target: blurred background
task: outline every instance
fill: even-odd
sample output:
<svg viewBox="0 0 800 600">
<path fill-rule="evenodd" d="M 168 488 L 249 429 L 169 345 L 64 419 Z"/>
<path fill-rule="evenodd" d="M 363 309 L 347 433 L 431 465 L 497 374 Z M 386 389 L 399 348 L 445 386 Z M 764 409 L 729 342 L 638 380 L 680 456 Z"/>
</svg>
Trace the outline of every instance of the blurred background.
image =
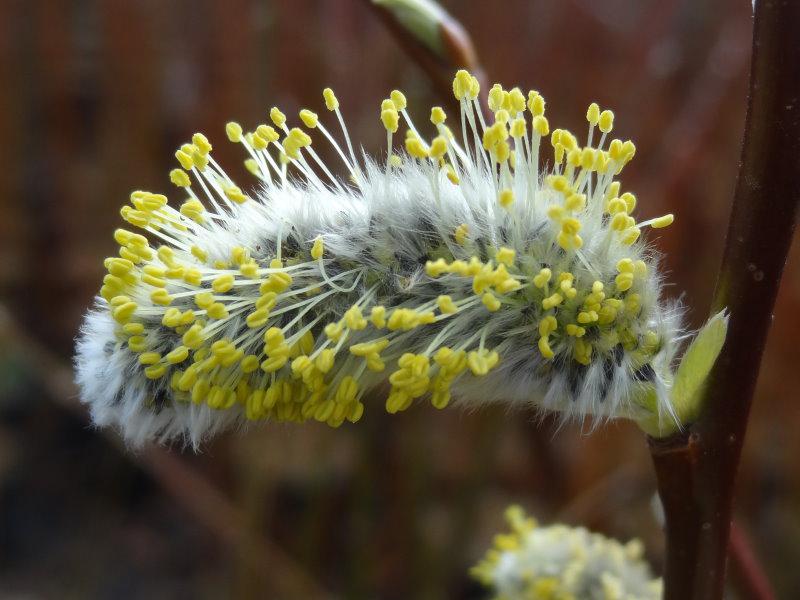
<svg viewBox="0 0 800 600">
<path fill-rule="evenodd" d="M 663 557 L 662 536 L 651 506 L 655 487 L 644 436 L 629 423 L 610 424 L 591 434 L 525 413 L 436 411 L 422 404 L 391 418 L 375 400 L 359 424 L 334 430 L 321 425 L 263 427 L 244 435 L 227 435 L 199 453 L 154 448 L 135 454 L 125 450 L 113 433 L 92 430 L 71 383 L 70 361 L 79 320 L 101 284 L 104 257 L 117 251 L 111 233 L 122 222 L 117 211 L 134 188 L 173 193 L 167 175 L 176 147 L 200 129 L 212 139 L 217 160 L 245 181 L 239 150 L 224 141 L 224 123 L 234 118 L 252 129 L 275 103 L 291 115 L 304 106 L 325 114 L 320 89 L 334 87 L 354 138 L 370 152 L 381 152 L 386 137 L 378 119 L 380 101 L 395 86 L 405 91 L 420 122 L 442 98 L 361 0 L 76 0 L 0 1 L 0 439 L 0 598 L 479 598 L 485 594 L 466 574 L 501 527 L 503 507 L 518 501 L 543 521 L 564 520 L 624 539 L 641 537 L 657 570 Z M 750 45 L 750 0 L 505 0 L 501 3 L 450 0 L 443 3 L 468 29 L 491 81 L 537 89 L 546 97 L 551 125 L 583 131 L 586 106 L 593 100 L 616 111 L 618 135 L 636 140 L 637 156 L 624 175 L 625 187 L 638 194 L 642 217 L 676 212 L 676 224 L 657 233 L 673 297 L 682 295 L 692 327 L 705 321 L 719 261 L 740 152 Z M 780 598 L 795 598 L 800 588 L 800 415 L 797 341 L 800 330 L 800 251 L 796 242 L 786 272 L 761 373 L 738 486 L 737 515 L 740 530 L 764 565 Z"/>
</svg>

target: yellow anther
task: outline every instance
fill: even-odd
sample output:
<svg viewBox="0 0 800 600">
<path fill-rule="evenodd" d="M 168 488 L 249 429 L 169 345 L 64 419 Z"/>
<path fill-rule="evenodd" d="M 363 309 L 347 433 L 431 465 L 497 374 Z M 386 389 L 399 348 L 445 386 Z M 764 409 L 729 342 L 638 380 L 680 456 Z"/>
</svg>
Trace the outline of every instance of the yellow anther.
<svg viewBox="0 0 800 600">
<path fill-rule="evenodd" d="M 248 172 L 249 172 L 253 175 L 257 176 L 261 176 L 261 172 L 260 168 L 255 160 L 251 158 L 249 158 L 244 161 L 244 165 Z"/>
<path fill-rule="evenodd" d="M 626 245 L 631 245 L 635 243 L 639 238 L 641 234 L 640 228 L 633 226 L 628 229 L 621 238 L 621 242 Z"/>
<path fill-rule="evenodd" d="M 435 261 L 427 261 L 425 266 L 426 274 L 432 277 L 437 277 L 448 271 L 448 263 L 442 258 L 440 258 Z"/>
<path fill-rule="evenodd" d="M 397 110 L 401 111 L 405 109 L 407 105 L 407 100 L 405 95 L 399 90 L 393 90 L 390 94 L 390 98 L 395 105 Z"/>
<path fill-rule="evenodd" d="M 228 138 L 231 142 L 237 143 L 241 141 L 242 135 L 242 128 L 240 124 L 232 121 L 227 123 L 225 127 L 226 134 Z"/>
<path fill-rule="evenodd" d="M 259 357 L 255 355 L 246 355 L 241 361 L 240 365 L 242 372 L 246 373 L 251 373 L 257 370 L 259 366 Z"/>
<path fill-rule="evenodd" d="M 482 295 L 482 302 L 485 306 L 490 312 L 495 312 L 501 307 L 501 303 L 494 294 L 488 292 Z"/>
<path fill-rule="evenodd" d="M 563 301 L 563 297 L 559 293 L 555 293 L 550 296 L 542 300 L 542 305 L 543 309 L 548 310 L 555 307 L 559 306 Z"/>
<path fill-rule="evenodd" d="M 640 295 L 635 293 L 627 295 L 624 301 L 624 305 L 625 311 L 633 315 L 637 314 L 641 306 L 641 299 Z"/>
<path fill-rule="evenodd" d="M 462 69 L 456 73 L 453 83 L 453 91 L 456 99 L 461 100 L 473 95 L 471 93 L 473 86 L 473 78 L 470 73 Z"/>
<path fill-rule="evenodd" d="M 199 201 L 194 198 L 183 203 L 180 208 L 180 213 L 190 219 L 199 223 L 203 223 L 203 219 L 202 215 L 205 209 Z"/>
<path fill-rule="evenodd" d="M 567 163 L 572 166 L 576 168 L 580 166 L 581 162 L 581 152 L 578 148 L 567 151 Z"/>
<path fill-rule="evenodd" d="M 153 287 L 162 288 L 166 286 L 166 280 L 145 273 L 141 277 L 141 281 L 146 284 L 153 286 Z"/>
<path fill-rule="evenodd" d="M 615 214 L 611 220 L 610 227 L 612 230 L 622 232 L 630 226 L 629 218 L 626 212 L 622 211 Z"/>
<path fill-rule="evenodd" d="M 344 313 L 344 321 L 347 327 L 354 330 L 360 330 L 365 328 L 368 323 L 363 317 L 361 309 L 358 306 L 354 305 Z"/>
<path fill-rule="evenodd" d="M 439 309 L 442 314 L 452 314 L 457 312 L 458 308 L 449 295 L 440 295 L 437 299 L 437 304 Z"/>
<path fill-rule="evenodd" d="M 282 292 L 290 286 L 293 280 L 293 278 L 288 273 L 282 272 L 275 273 L 272 273 L 260 286 L 259 290 L 261 294 L 265 294 L 270 291 L 278 293 Z"/>
<path fill-rule="evenodd" d="M 624 201 L 626 206 L 626 210 L 628 213 L 632 213 L 636 207 L 637 201 L 635 195 L 629 192 L 626 192 L 619 197 L 623 201 Z M 618 182 L 615 182 L 618 188 Z"/>
<path fill-rule="evenodd" d="M 139 355 L 139 363 L 143 365 L 150 365 L 159 363 L 161 359 L 161 355 L 156 352 L 144 352 Z"/>
<path fill-rule="evenodd" d="M 314 361 L 314 365 L 318 371 L 324 374 L 329 372 L 333 367 L 335 360 L 335 352 L 331 349 L 323 349 Z"/>
<path fill-rule="evenodd" d="M 159 288 L 150 293 L 150 297 L 151 301 L 155 304 L 166 306 L 172 303 L 173 297 L 169 295 L 168 291 L 164 288 Z"/>
<path fill-rule="evenodd" d="M 488 104 L 490 109 L 494 112 L 498 111 L 502 108 L 504 99 L 504 91 L 501 85 L 497 83 L 495 83 L 490 90 L 488 96 Z"/>
<path fill-rule="evenodd" d="M 398 168 L 403 165 L 402 158 L 396 154 L 391 154 L 388 160 L 389 164 L 393 167 Z"/>
<path fill-rule="evenodd" d="M 111 315 L 117 323 L 124 324 L 128 322 L 138 307 L 138 305 L 134 302 L 126 302 L 116 307 L 111 311 Z"/>
<path fill-rule="evenodd" d="M 623 199 L 619 198 L 613 198 L 607 202 L 606 208 L 606 212 L 611 215 L 615 215 L 619 213 L 625 213 L 627 216 L 627 205 Z"/>
<path fill-rule="evenodd" d="M 288 356 L 279 355 L 281 356 L 272 356 L 268 358 L 261 363 L 260 367 L 264 372 L 268 373 L 272 373 L 282 368 L 288 361 Z"/>
<path fill-rule="evenodd" d="M 542 268 L 536 276 L 533 277 L 533 282 L 536 288 L 542 289 L 548 284 L 551 279 L 552 275 L 552 271 L 548 268 Z"/>
<path fill-rule="evenodd" d="M 247 316 L 246 321 L 248 328 L 258 328 L 262 327 L 267 323 L 270 314 L 269 309 L 265 308 L 261 308 L 254 311 Z"/>
<path fill-rule="evenodd" d="M 373 326 L 380 329 L 386 326 L 386 322 L 385 318 L 386 310 L 384 306 L 373 306 L 371 310 L 370 317 L 370 321 L 372 322 Z"/>
<path fill-rule="evenodd" d="M 226 274 L 218 277 L 213 280 L 212 285 L 212 289 L 217 293 L 223 293 L 227 292 L 233 288 L 235 280 L 234 276 L 231 274 Z"/>
<path fill-rule="evenodd" d="M 509 277 L 509 278 L 503 281 L 495 286 L 495 290 L 499 293 L 504 294 L 520 289 L 522 284 L 519 281 Z"/>
<path fill-rule="evenodd" d="M 262 136 L 257 131 L 253 133 L 248 133 L 244 136 L 246 141 L 256 150 L 263 150 L 267 148 L 269 144 L 268 140 Z"/>
<path fill-rule="evenodd" d="M 604 110 L 599 116 L 599 122 L 598 122 L 600 131 L 604 133 L 608 133 L 613 129 L 614 113 L 609 110 Z"/>
<path fill-rule="evenodd" d="M 243 247 L 239 246 L 235 246 L 231 251 L 231 258 L 233 263 L 237 265 L 241 265 L 245 263 L 249 260 L 249 251 Z"/>
<path fill-rule="evenodd" d="M 232 201 L 238 204 L 244 203 L 247 199 L 246 195 L 242 192 L 240 188 L 234 185 L 229 185 L 224 188 L 224 193 L 227 198 Z"/>
<path fill-rule="evenodd" d="M 573 193 L 568 196 L 565 201 L 565 207 L 569 210 L 575 212 L 579 212 L 584 210 L 586 206 L 586 194 L 581 194 Z"/>
<path fill-rule="evenodd" d="M 175 156 L 181 165 L 186 171 L 191 170 L 194 166 L 194 162 L 192 156 L 182 150 L 175 151 Z"/>
<path fill-rule="evenodd" d="M 128 341 L 128 346 L 130 350 L 137 353 L 144 352 L 147 347 L 145 338 L 137 335 L 132 337 Z"/>
<path fill-rule="evenodd" d="M 182 362 L 188 358 L 189 352 L 188 347 L 182 345 L 177 347 L 166 355 L 165 358 L 166 361 L 171 364 L 177 364 Z"/>
<path fill-rule="evenodd" d="M 256 308 L 259 309 L 265 308 L 268 310 L 272 310 L 277 302 L 277 294 L 274 292 L 268 292 L 260 297 L 256 302 Z"/>
<path fill-rule="evenodd" d="M 306 127 L 311 128 L 316 128 L 318 123 L 318 115 L 315 113 L 307 109 L 302 109 L 299 114 L 299 117 Z"/>
<path fill-rule="evenodd" d="M 410 155 L 416 158 L 421 159 L 429 157 L 430 152 L 428 147 L 417 137 L 410 137 L 406 139 L 406 149 Z"/>
<path fill-rule="evenodd" d="M 199 151 L 203 154 L 207 154 L 211 152 L 212 146 L 206 136 L 199 132 L 192 135 L 192 142 Z"/>
<path fill-rule="evenodd" d="M 387 98 L 387 99 L 382 100 L 380 107 L 381 111 L 389 110 L 393 110 L 397 111 L 398 110 L 395 104 L 391 99 Z M 408 133 L 414 133 L 410 129 Z"/>
<path fill-rule="evenodd" d="M 562 232 L 570 236 L 574 236 L 576 234 L 580 231 L 582 227 L 582 223 L 578 219 L 570 217 L 571 218 L 565 218 L 561 223 L 562 228 Z"/>
<path fill-rule="evenodd" d="M 557 320 L 554 316 L 550 315 L 545 317 L 539 322 L 538 329 L 540 336 L 546 337 L 557 330 L 558 326 Z"/>
<path fill-rule="evenodd" d="M 621 273 L 634 273 L 635 267 L 633 260 L 629 258 L 625 258 L 618 261 L 616 265 L 617 270 Z"/>
<path fill-rule="evenodd" d="M 334 92 L 330 87 L 326 87 L 323 91 L 323 96 L 325 103 L 326 107 L 329 111 L 333 111 L 337 110 L 339 106 L 339 102 Z"/>
<path fill-rule="evenodd" d="M 587 324 L 592 323 L 598 320 L 599 316 L 597 312 L 593 311 L 581 311 L 577 316 L 578 322 L 582 324 Z"/>
<path fill-rule="evenodd" d="M 399 116 L 397 110 L 390 108 L 381 111 L 380 117 L 383 124 L 385 128 L 388 132 L 394 133 L 398 130 L 399 124 Z"/>
<path fill-rule="evenodd" d="M 438 159 L 443 157 L 447 152 L 447 143 L 444 137 L 438 136 L 432 140 L 430 148 L 430 155 L 434 158 Z"/>
<path fill-rule="evenodd" d="M 615 284 L 618 291 L 623 292 L 628 290 L 632 287 L 633 283 L 634 277 L 633 273 L 627 272 L 623 272 L 616 276 L 615 280 Z"/>
<path fill-rule="evenodd" d="M 508 209 L 513 205 L 514 201 L 514 192 L 510 189 L 503 189 L 499 194 L 498 198 L 498 202 L 503 208 Z"/>
<path fill-rule="evenodd" d="M 513 266 L 516 254 L 515 250 L 505 247 L 501 247 L 497 252 L 495 256 L 496 260 L 500 263 L 507 266 Z"/>
<path fill-rule="evenodd" d="M 470 369 L 475 376 L 482 376 L 487 374 L 499 361 L 499 354 L 495 351 L 489 351 L 485 349 L 481 349 L 479 350 L 469 352 L 467 356 L 467 363 Z"/>
<path fill-rule="evenodd" d="M 166 372 L 166 366 L 162 364 L 155 364 L 149 366 L 144 369 L 145 376 L 149 379 L 154 380 L 163 377 Z"/>
<path fill-rule="evenodd" d="M 281 110 L 276 107 L 272 107 L 269 114 L 272 121 L 278 128 L 283 128 L 286 122 L 286 116 Z"/>
<path fill-rule="evenodd" d="M 528 93 L 527 105 L 529 110 L 534 117 L 543 115 L 545 111 L 545 100 L 537 91 L 533 90 Z"/>
<path fill-rule="evenodd" d="M 580 155 L 580 165 L 583 169 L 587 170 L 591 170 L 594 166 L 595 162 L 595 149 L 587 147 L 581 150 Z"/>
<path fill-rule="evenodd" d="M 462 224 L 455 228 L 454 239 L 457 244 L 462 245 L 465 243 L 469 232 L 469 228 L 467 224 Z"/>
<path fill-rule="evenodd" d="M 264 124 L 262 124 L 257 127 L 256 132 L 257 136 L 261 138 L 268 143 L 273 143 L 277 142 L 280 138 L 280 134 L 271 126 Z"/>
<path fill-rule="evenodd" d="M 191 349 L 198 349 L 203 344 L 204 340 L 203 329 L 198 322 L 189 328 L 184 334 L 182 338 L 182 341 L 184 345 Z"/>
<path fill-rule="evenodd" d="M 184 170 L 178 169 L 174 169 L 170 171 L 170 179 L 172 183 L 179 187 L 188 187 L 191 185 L 191 181 L 188 175 Z"/>
<path fill-rule="evenodd" d="M 468 93 L 469 98 L 473 100 L 478 98 L 480 90 L 480 84 L 476 76 L 470 76 L 469 88 Z"/>
<path fill-rule="evenodd" d="M 538 135 L 543 137 L 549 135 L 549 123 L 546 117 L 539 115 L 533 117 L 532 122 L 532 128 Z"/>
<path fill-rule="evenodd" d="M 144 331 L 144 325 L 141 323 L 127 323 L 123 325 L 123 329 L 124 333 L 132 336 L 136 336 L 141 335 Z"/>
<path fill-rule="evenodd" d="M 586 115 L 587 120 L 591 126 L 595 126 L 598 124 L 600 117 L 600 112 L 598 104 L 593 102 L 589 106 Z"/>
<path fill-rule="evenodd" d="M 504 109 L 499 109 L 495 114 L 495 121 L 499 123 L 507 124 L 510 118 L 508 111 Z"/>
<path fill-rule="evenodd" d="M 674 214 L 667 214 L 652 220 L 650 224 L 654 228 L 663 228 L 668 226 L 673 223 L 674 219 Z"/>
<path fill-rule="evenodd" d="M 442 108 L 438 106 L 434 106 L 431 110 L 431 114 L 430 119 L 433 124 L 439 125 L 445 122 L 446 118 L 446 113 Z"/>
<path fill-rule="evenodd" d="M 525 110 L 526 102 L 525 96 L 518 87 L 514 87 L 509 91 L 508 98 L 509 108 L 512 113 L 520 113 Z"/>
<path fill-rule="evenodd" d="M 128 206 L 123 206 L 120 210 L 120 214 L 125 221 L 137 227 L 146 228 L 150 222 L 150 215 L 142 211 L 135 210 Z"/>
<path fill-rule="evenodd" d="M 312 246 L 311 253 L 311 257 L 315 260 L 319 260 L 323 255 L 324 250 L 323 243 L 323 239 L 321 236 L 317 236 L 314 241 Z"/>
<path fill-rule="evenodd" d="M 331 341 L 336 342 L 340 340 L 344 330 L 343 324 L 340 321 L 335 323 L 329 323 L 324 329 L 325 334 Z"/>
<path fill-rule="evenodd" d="M 194 299 L 196 304 L 199 308 L 204 309 L 208 308 L 214 302 L 213 295 L 209 292 L 203 292 L 196 294 Z"/>
<path fill-rule="evenodd" d="M 560 247 L 566 250 L 576 250 L 582 247 L 583 243 L 581 236 L 574 234 L 569 234 L 563 231 L 561 231 L 557 236 L 557 241 Z"/>
<path fill-rule="evenodd" d="M 525 136 L 526 132 L 526 122 L 524 118 L 520 117 L 514 120 L 511 125 L 510 131 L 512 138 L 520 138 Z"/>
<path fill-rule="evenodd" d="M 580 338 L 576 338 L 573 351 L 573 358 L 581 364 L 589 366 L 593 349 L 591 343 L 588 342 Z"/>
<path fill-rule="evenodd" d="M 574 324 L 567 324 L 565 330 L 566 328 L 566 332 L 569 336 L 576 337 L 582 337 L 586 332 L 585 328 L 579 326 Z"/>
<path fill-rule="evenodd" d="M 554 353 L 550 346 L 548 337 L 540 337 L 538 341 L 538 348 L 542 356 L 546 359 L 551 359 L 554 357 Z"/>
<path fill-rule="evenodd" d="M 229 314 L 224 304 L 219 302 L 215 302 L 206 309 L 207 315 L 211 318 L 219 320 L 227 318 Z"/>
</svg>

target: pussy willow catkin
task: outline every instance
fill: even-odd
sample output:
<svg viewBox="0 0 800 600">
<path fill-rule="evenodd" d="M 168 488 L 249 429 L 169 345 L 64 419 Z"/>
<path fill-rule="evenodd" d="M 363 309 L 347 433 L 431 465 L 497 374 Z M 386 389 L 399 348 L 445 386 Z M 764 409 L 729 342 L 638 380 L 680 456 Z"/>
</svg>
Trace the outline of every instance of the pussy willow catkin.
<svg viewBox="0 0 800 600">
<path fill-rule="evenodd" d="M 510 533 L 498 534 L 485 557 L 471 572 L 474 577 L 492 589 L 494 600 L 659 600 L 662 596 L 662 581 L 652 577 L 649 565 L 644 561 L 642 544 L 636 539 L 625 544 L 579 527 L 561 525 L 539 526 L 534 519 L 527 517 L 519 506 L 512 506 L 506 512 L 506 518 L 511 528 Z"/>
<path fill-rule="evenodd" d="M 375 161 L 356 154 L 333 91 L 326 88 L 323 102 L 338 122 L 343 145 L 310 109 L 301 111 L 297 128 L 277 107 L 269 111 L 272 125 L 262 124 L 246 134 L 237 122 L 226 125 L 227 137 L 247 152 L 246 167 L 260 182 L 251 193 L 234 183 L 212 156 L 209 139 L 198 133 L 175 153 L 180 166 L 169 174 L 185 200 L 176 210 L 162 194 L 135 191 L 120 215 L 140 233 L 118 228 L 119 255 L 105 259 L 107 271 L 95 309 L 87 315 L 77 347 L 77 378 L 96 424 L 117 426 L 132 444 L 182 437 L 195 445 L 207 435 L 247 421 L 323 421 L 334 427 L 361 419 L 365 402 L 385 398 L 386 410 L 395 414 L 423 397 L 440 409 L 455 399 L 468 405 L 497 400 L 575 415 L 672 417 L 669 390 L 678 326 L 677 311 L 662 304 L 655 259 L 641 238 L 643 228 L 669 226 L 672 214 L 636 222 L 636 196 L 622 190 L 617 177 L 636 152 L 633 142 L 610 138 L 615 115 L 593 104 L 587 109 L 588 133 L 584 143 L 566 129 L 550 129 L 541 94 L 493 86 L 488 95 L 493 120 L 487 123 L 478 103 L 478 81 L 460 70 L 452 86 L 460 105 L 460 140 L 451 132 L 441 107 L 431 109 L 433 137 L 428 142 L 406 112 L 406 97 L 397 90 L 381 104 L 380 119 L 387 132 L 387 158 Z M 349 178 L 339 179 L 313 148 L 311 134 L 331 144 Z M 403 122 L 406 152 L 395 153 L 394 143 Z"/>
</svg>

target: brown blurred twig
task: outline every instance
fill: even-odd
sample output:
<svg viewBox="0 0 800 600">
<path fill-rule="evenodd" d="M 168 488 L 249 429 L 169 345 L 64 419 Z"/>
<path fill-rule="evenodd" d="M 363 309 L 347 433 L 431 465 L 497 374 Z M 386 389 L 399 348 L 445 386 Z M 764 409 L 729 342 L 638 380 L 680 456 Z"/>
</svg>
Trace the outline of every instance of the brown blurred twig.
<svg viewBox="0 0 800 600">
<path fill-rule="evenodd" d="M 435 51 L 424 43 L 399 21 L 394 13 L 384 5 L 373 0 L 362 0 L 376 15 L 391 33 L 403 50 L 428 76 L 442 98 L 451 103 L 455 103 L 452 93 L 452 82 L 455 71 L 462 68 L 471 72 L 480 81 L 482 104 L 484 100 L 487 89 L 485 76 L 470 36 L 461 24 L 442 9 L 439 14 L 438 29 L 440 51 Z"/>
<path fill-rule="evenodd" d="M 279 547 L 246 527 L 244 515 L 214 484 L 180 458 L 160 447 L 152 446 L 139 453 L 126 451 L 118 437 L 111 430 L 101 430 L 104 434 L 108 431 L 107 438 L 131 460 L 152 476 L 165 493 L 172 497 L 183 509 L 220 541 L 232 549 L 246 548 L 241 557 L 255 570 L 269 569 L 274 575 L 270 580 L 278 597 L 289 598 L 325 599 L 334 597 L 322 588 L 288 555 Z M 84 408 L 77 402 L 78 391 L 73 379 L 72 368 L 14 325 L 13 319 L 4 306 L 0 305 L 0 350 L 13 348 L 17 356 L 23 359 L 42 375 L 42 382 L 51 397 L 68 410 L 80 413 L 88 421 Z"/>
<path fill-rule="evenodd" d="M 784 266 L 797 219 L 800 184 L 796 175 L 800 166 L 800 53 L 795 30 L 800 20 L 800 2 L 756 2 L 750 89 L 742 158 L 721 270 L 715 293 L 712 312 L 728 307 L 731 314 L 727 342 L 708 381 L 701 417 L 684 432 L 666 440 L 651 440 L 651 449 L 666 517 L 667 553 L 665 576 L 665 600 L 717 600 L 722 598 L 725 581 L 725 563 L 730 531 L 734 484 L 759 367 Z"/>
</svg>

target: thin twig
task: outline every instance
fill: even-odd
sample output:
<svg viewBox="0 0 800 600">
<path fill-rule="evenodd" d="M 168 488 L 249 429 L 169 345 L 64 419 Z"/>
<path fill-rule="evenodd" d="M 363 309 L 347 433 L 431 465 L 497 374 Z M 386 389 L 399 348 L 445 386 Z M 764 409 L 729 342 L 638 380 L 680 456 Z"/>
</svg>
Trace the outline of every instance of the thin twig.
<svg viewBox="0 0 800 600">
<path fill-rule="evenodd" d="M 727 307 L 731 314 L 727 342 L 708 381 L 701 417 L 683 433 L 666 440 L 651 440 L 651 449 L 666 518 L 667 553 L 665 577 L 665 600 L 720 600 L 725 585 L 725 563 L 730 531 L 734 484 L 761 357 L 772 318 L 772 312 L 797 219 L 800 184 L 797 175 L 800 165 L 800 47 L 797 43 L 796 28 L 800 20 L 800 3 L 763 0 L 756 2 L 750 87 L 742 157 L 722 265 L 713 301 L 713 312 Z"/>
<path fill-rule="evenodd" d="M 102 429 L 102 434 L 130 460 L 144 469 L 173 500 L 220 541 L 231 548 L 247 548 L 242 557 L 251 569 L 258 570 L 268 568 L 277 575 L 269 580 L 274 584 L 274 592 L 282 597 L 321 599 L 333 598 L 332 594 L 325 591 L 281 548 L 246 528 L 244 515 L 216 486 L 198 471 L 162 447 L 152 446 L 139 454 L 126 451 L 117 435 L 110 430 Z M 42 375 L 42 382 L 52 399 L 69 411 L 80 413 L 87 421 L 86 411 L 77 401 L 78 391 L 73 379 L 72 369 L 59 358 L 15 326 L 9 312 L 0 304 L 0 348 L 11 348 Z"/>
<path fill-rule="evenodd" d="M 456 70 L 462 68 L 471 72 L 481 83 L 481 98 L 484 105 L 487 91 L 485 73 L 480 65 L 476 51 L 469 35 L 464 27 L 443 10 L 442 19 L 439 25 L 439 34 L 445 55 L 438 55 L 423 44 L 402 24 L 396 18 L 390 10 L 372 0 L 362 0 L 372 10 L 390 32 L 404 51 L 427 75 L 442 98 L 455 106 L 455 102 L 452 92 L 452 81 Z"/>
<path fill-rule="evenodd" d="M 731 564 L 731 577 L 733 581 L 745 600 L 775 600 L 775 594 L 763 569 L 751 547 L 748 538 L 734 520 L 731 525 L 730 538 L 729 557 Z"/>
</svg>

